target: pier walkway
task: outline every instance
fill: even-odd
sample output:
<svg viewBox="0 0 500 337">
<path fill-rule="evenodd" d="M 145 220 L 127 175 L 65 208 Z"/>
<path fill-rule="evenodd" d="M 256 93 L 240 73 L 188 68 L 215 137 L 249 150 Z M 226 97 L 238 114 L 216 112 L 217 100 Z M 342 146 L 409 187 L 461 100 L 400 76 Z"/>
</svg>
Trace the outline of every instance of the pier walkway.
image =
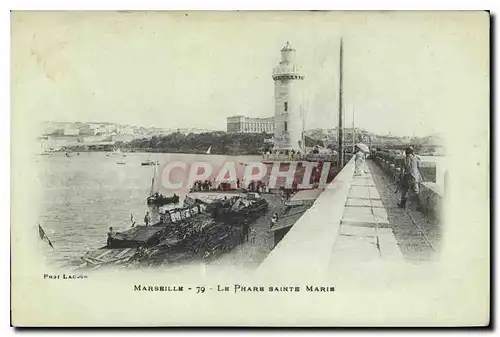
<svg viewBox="0 0 500 337">
<path fill-rule="evenodd" d="M 303 274 L 338 273 L 369 265 L 419 263 L 433 260 L 439 248 L 440 236 L 440 225 L 431 223 L 426 216 L 416 210 L 412 204 L 408 210 L 401 209 L 397 206 L 399 195 L 395 193 L 396 186 L 374 162 L 367 160 L 367 173 L 363 176 L 354 176 L 354 162 L 351 160 L 322 194 L 294 225 L 258 268 L 258 273 L 264 274 L 271 271 L 275 274 L 288 275 L 299 272 Z"/>
<path fill-rule="evenodd" d="M 363 262 L 381 259 L 389 259 L 398 262 L 403 261 L 404 259 L 388 221 L 388 213 L 382 202 L 379 192 L 373 180 L 370 170 L 365 176 L 354 176 L 345 204 L 343 215 L 339 227 L 339 233 L 336 241 L 333 247 L 332 253 L 331 268 L 335 268 L 339 264 L 343 264 L 347 263 L 351 265 L 356 262 Z"/>
<path fill-rule="evenodd" d="M 366 176 L 354 176 L 346 201 L 337 239 L 333 247 L 330 268 L 336 271 L 344 265 L 354 265 L 365 262 L 374 263 L 380 261 L 386 263 L 419 262 L 432 260 L 439 245 L 440 234 L 439 226 L 433 224 L 421 213 L 417 211 L 414 204 L 407 210 L 400 209 L 397 205 L 399 198 L 399 193 L 395 193 L 396 185 L 390 182 L 379 168 L 372 162 L 368 162 Z"/>
</svg>

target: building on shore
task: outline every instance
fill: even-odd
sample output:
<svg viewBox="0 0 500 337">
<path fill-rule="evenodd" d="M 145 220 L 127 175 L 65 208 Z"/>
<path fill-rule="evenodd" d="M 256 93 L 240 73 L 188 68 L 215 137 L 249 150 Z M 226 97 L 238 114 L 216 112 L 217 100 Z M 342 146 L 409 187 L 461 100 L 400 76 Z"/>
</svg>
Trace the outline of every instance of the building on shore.
<svg viewBox="0 0 500 337">
<path fill-rule="evenodd" d="M 97 135 L 97 131 L 98 127 L 95 127 L 89 124 L 82 124 L 78 127 L 79 133 L 79 135 L 86 136 L 93 136 Z"/>
<path fill-rule="evenodd" d="M 64 132 L 63 135 L 66 136 L 78 136 L 80 133 L 78 128 L 73 126 L 74 125 L 68 125 L 64 128 Z"/>
<path fill-rule="evenodd" d="M 274 117 L 260 118 L 256 118 L 241 116 L 232 116 L 227 118 L 227 133 L 261 133 L 263 132 L 268 133 L 274 133 L 275 129 L 275 122 Z"/>
</svg>

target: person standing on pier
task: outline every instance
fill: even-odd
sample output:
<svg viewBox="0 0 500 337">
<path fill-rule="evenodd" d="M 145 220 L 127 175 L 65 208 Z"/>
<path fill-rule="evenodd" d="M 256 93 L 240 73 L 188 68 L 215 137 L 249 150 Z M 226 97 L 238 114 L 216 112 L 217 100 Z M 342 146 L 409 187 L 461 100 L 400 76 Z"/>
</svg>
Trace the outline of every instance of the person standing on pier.
<svg viewBox="0 0 500 337">
<path fill-rule="evenodd" d="M 365 153 L 359 148 L 361 147 L 356 146 L 355 163 L 355 170 L 354 175 L 359 176 L 364 176 L 365 172 Z"/>
<path fill-rule="evenodd" d="M 145 215 L 144 220 L 145 226 L 149 226 L 150 220 L 151 222 L 151 218 L 148 210 Z"/>
<path fill-rule="evenodd" d="M 414 153 L 413 147 L 409 147 L 405 149 L 406 158 L 405 156 L 403 171 L 402 173 L 401 190 L 401 200 L 398 206 L 402 208 L 406 208 L 407 202 L 411 192 L 411 198 L 418 198 L 420 178 L 420 174 L 418 166 L 418 160 Z"/>
<path fill-rule="evenodd" d="M 271 219 L 270 228 L 274 227 L 277 224 L 278 220 L 278 214 L 276 213 L 274 213 Z"/>
<path fill-rule="evenodd" d="M 247 242 L 249 237 L 249 225 L 248 221 L 244 221 L 243 226 L 243 233 L 242 242 Z"/>
<path fill-rule="evenodd" d="M 109 227 L 109 230 L 107 238 L 107 247 L 110 248 L 112 244 L 113 237 L 115 234 L 114 229 L 113 231 L 113 227 Z"/>
</svg>

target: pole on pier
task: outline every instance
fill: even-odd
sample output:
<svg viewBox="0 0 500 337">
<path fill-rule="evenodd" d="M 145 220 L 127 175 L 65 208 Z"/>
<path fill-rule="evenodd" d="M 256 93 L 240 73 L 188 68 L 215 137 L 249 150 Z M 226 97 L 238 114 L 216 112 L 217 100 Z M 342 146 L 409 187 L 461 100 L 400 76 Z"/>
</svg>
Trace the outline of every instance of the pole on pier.
<svg viewBox="0 0 500 337">
<path fill-rule="evenodd" d="M 353 155 L 355 151 L 356 139 L 355 120 L 354 108 L 353 106 L 352 109 L 352 151 Z"/>
<path fill-rule="evenodd" d="M 342 92 L 343 80 L 342 75 L 343 68 L 342 70 L 343 63 L 342 65 L 343 59 L 343 43 L 341 37 L 340 42 L 340 47 L 339 70 L 339 122 L 338 129 L 339 127 L 338 145 L 339 167 L 341 170 L 344 165 L 344 160 L 343 137 L 343 112 L 342 105 L 343 107 L 342 96 Z"/>
</svg>

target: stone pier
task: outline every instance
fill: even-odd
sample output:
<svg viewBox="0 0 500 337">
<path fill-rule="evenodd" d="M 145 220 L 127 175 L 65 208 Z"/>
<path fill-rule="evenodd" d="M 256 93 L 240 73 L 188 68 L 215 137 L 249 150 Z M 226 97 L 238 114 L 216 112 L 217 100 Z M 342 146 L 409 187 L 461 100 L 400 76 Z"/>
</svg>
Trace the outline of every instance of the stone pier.
<svg viewBox="0 0 500 337">
<path fill-rule="evenodd" d="M 439 249 L 440 237 L 439 224 L 433 223 L 428 217 L 412 208 L 404 210 L 397 207 L 399 194 L 395 193 L 396 185 L 379 167 L 368 159 L 366 166 L 366 174 L 362 176 L 354 176 L 354 163 L 351 159 L 329 186 L 302 216 L 272 251 L 259 267 L 257 272 L 262 274 L 271 273 L 285 277 L 298 273 L 306 275 L 318 275 L 341 271 L 345 268 L 354 268 L 361 265 L 394 264 L 420 263 L 434 260 Z"/>
</svg>

